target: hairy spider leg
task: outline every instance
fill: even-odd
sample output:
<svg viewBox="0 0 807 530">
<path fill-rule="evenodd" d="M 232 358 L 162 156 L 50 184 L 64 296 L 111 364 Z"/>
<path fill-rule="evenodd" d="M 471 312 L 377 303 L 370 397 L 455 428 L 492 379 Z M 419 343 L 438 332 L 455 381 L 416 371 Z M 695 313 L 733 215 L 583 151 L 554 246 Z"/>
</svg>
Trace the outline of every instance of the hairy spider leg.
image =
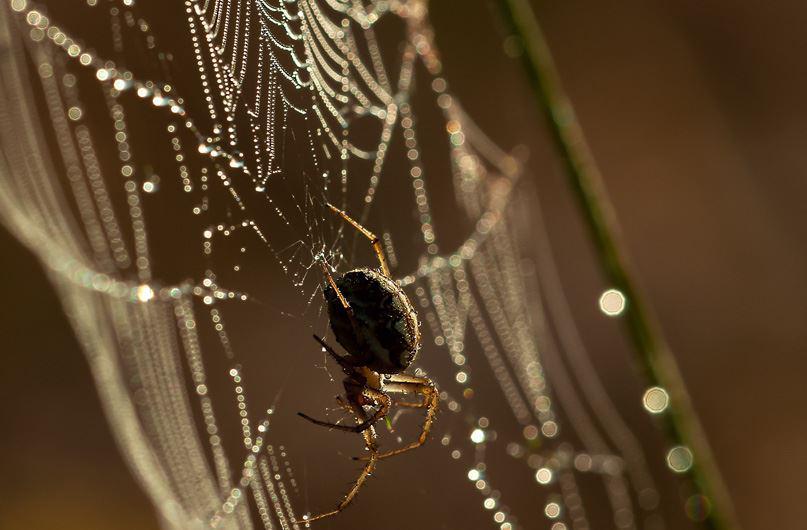
<svg viewBox="0 0 807 530">
<path fill-rule="evenodd" d="M 381 453 L 375 456 L 379 460 L 395 456 L 422 446 L 427 440 L 433 423 L 437 414 L 439 403 L 439 394 L 433 383 L 427 378 L 412 376 L 404 374 L 396 374 L 390 376 L 384 384 L 384 390 L 391 393 L 410 394 L 416 394 L 422 397 L 421 401 L 413 403 L 395 401 L 398 406 L 417 408 L 426 408 L 426 414 L 420 435 L 417 440 L 403 447 Z M 363 456 L 356 460 L 367 460 Z"/>
<path fill-rule="evenodd" d="M 329 203 L 326 204 L 336 213 L 340 215 L 343 219 L 349 223 L 367 238 L 376 254 L 380 264 L 382 274 L 388 278 L 390 278 L 390 269 L 379 238 L 375 234 L 371 232 L 349 216 L 342 210 Z"/>
<path fill-rule="evenodd" d="M 315 419 L 299 411 L 298 415 L 317 425 L 329 428 L 350 432 L 360 433 L 365 431 L 370 428 L 387 414 L 391 405 L 391 400 L 389 396 L 382 392 L 368 387 L 359 385 L 353 378 L 346 380 L 345 385 L 350 402 L 355 404 L 361 407 L 361 398 L 371 401 L 377 408 L 372 416 L 357 424 L 352 426 L 342 425 Z"/>
<path fill-rule="evenodd" d="M 363 469 L 350 489 L 343 499 L 334 510 L 322 513 L 315 516 L 305 518 L 301 521 L 294 521 L 298 523 L 304 523 L 311 522 L 332 516 L 338 514 L 350 504 L 366 481 L 375 469 L 377 461 L 376 457 L 377 453 L 376 434 L 374 429 L 371 427 L 362 432 L 366 448 L 370 454 Z M 357 422 L 362 423 L 368 421 L 367 414 L 359 404 L 352 400 L 349 404 L 337 397 L 337 402 L 348 411 L 352 412 Z"/>
</svg>

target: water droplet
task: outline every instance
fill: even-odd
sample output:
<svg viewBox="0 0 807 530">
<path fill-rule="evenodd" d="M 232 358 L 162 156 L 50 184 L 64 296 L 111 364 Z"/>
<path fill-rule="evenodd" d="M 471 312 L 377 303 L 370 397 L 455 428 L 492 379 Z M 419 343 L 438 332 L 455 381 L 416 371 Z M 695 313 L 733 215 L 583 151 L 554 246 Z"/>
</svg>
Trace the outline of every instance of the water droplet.
<svg viewBox="0 0 807 530">
<path fill-rule="evenodd" d="M 692 520 L 698 522 L 704 521 L 709 515 L 711 511 L 711 502 L 708 497 L 701 494 L 694 494 L 687 499 L 684 506 L 686 515 Z"/>
<path fill-rule="evenodd" d="M 554 519 L 560 516 L 561 512 L 561 506 L 556 502 L 550 502 L 546 504 L 544 511 L 545 515 L 549 518 Z"/>
<path fill-rule="evenodd" d="M 655 414 L 659 414 L 665 411 L 669 404 L 669 395 L 665 389 L 661 387 L 656 386 L 647 389 L 644 394 L 642 400 L 645 409 L 649 412 Z"/>
<path fill-rule="evenodd" d="M 692 466 L 694 458 L 690 449 L 684 446 L 676 446 L 669 450 L 666 458 L 668 466 L 670 469 L 677 473 L 684 473 L 689 470 Z"/>
<path fill-rule="evenodd" d="M 147 193 L 153 193 L 157 191 L 159 186 L 159 182 L 160 180 L 158 175 L 152 175 L 147 181 L 143 182 L 142 187 L 143 191 Z"/>
<path fill-rule="evenodd" d="M 546 467 L 542 467 L 536 471 L 535 476 L 536 481 L 540 484 L 545 485 L 550 483 L 553 477 L 553 473 L 550 469 Z"/>
<path fill-rule="evenodd" d="M 534 425 L 529 425 L 523 428 L 523 433 L 524 437 L 528 440 L 535 440 L 538 436 L 539 432 L 538 428 Z"/>
<path fill-rule="evenodd" d="M 472 431 L 470 438 L 472 442 L 477 444 L 481 443 L 485 441 L 485 432 L 481 429 L 477 428 Z"/>
<path fill-rule="evenodd" d="M 623 293 L 615 289 L 608 289 L 600 296 L 599 303 L 600 308 L 603 313 L 609 316 L 618 316 L 623 312 L 626 306 L 626 299 Z"/>
<path fill-rule="evenodd" d="M 147 302 L 154 298 L 154 292 L 152 288 L 147 284 L 143 284 L 137 288 L 136 293 L 137 299 L 141 302 Z"/>
</svg>

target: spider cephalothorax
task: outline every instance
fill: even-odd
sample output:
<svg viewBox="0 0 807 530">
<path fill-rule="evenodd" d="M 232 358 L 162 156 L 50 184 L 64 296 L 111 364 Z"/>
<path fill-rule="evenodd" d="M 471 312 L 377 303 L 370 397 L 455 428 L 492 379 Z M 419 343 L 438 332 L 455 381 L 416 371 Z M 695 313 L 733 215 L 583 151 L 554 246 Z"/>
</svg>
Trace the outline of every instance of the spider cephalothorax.
<svg viewBox="0 0 807 530">
<path fill-rule="evenodd" d="M 352 270 L 335 279 L 324 260 L 320 262 L 328 284 L 324 291 L 331 327 L 338 343 L 344 347 L 348 355 L 339 355 L 321 337 L 314 337 L 340 366 L 346 376 L 343 382 L 346 399 L 337 398 L 338 405 L 351 414 L 357 422 L 354 426 L 320 421 L 299 412 L 302 417 L 316 424 L 330 428 L 362 434 L 368 454 L 364 468 L 345 497 L 334 510 L 305 519 L 309 522 L 339 513 L 350 503 L 374 469 L 378 460 L 399 454 L 424 445 L 436 415 L 439 399 L 435 386 L 428 378 L 408 375 L 401 373 L 412 364 L 419 350 L 421 341 L 418 318 L 409 298 L 390 276 L 389 268 L 378 238 L 342 211 L 329 204 L 332 209 L 369 239 L 379 260 L 380 271 L 364 268 Z M 426 409 L 426 416 L 418 440 L 396 449 L 378 453 L 374 424 L 386 416 L 393 402 L 389 394 L 419 395 L 420 401 L 395 401 L 396 406 Z"/>
<path fill-rule="evenodd" d="M 350 271 L 334 281 L 353 312 L 352 320 L 330 284 L 323 293 L 327 301 L 330 324 L 338 343 L 344 347 L 352 359 L 374 371 L 385 374 L 401 373 L 414 361 L 420 346 L 420 333 L 417 315 L 409 299 L 402 290 L 393 280 L 374 270 L 364 268 Z"/>
</svg>

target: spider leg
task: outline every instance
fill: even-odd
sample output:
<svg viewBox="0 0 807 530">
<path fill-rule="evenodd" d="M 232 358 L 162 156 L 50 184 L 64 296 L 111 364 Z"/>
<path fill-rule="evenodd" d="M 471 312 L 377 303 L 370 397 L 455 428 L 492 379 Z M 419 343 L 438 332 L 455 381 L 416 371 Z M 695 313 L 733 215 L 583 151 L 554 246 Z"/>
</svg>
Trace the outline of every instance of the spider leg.
<svg viewBox="0 0 807 530">
<path fill-rule="evenodd" d="M 371 427 L 362 432 L 366 448 L 370 454 L 365 465 L 353 485 L 342 500 L 334 510 L 322 513 L 315 516 L 306 517 L 301 521 L 295 521 L 298 523 L 308 523 L 338 514 L 350 504 L 366 481 L 375 469 L 377 461 L 376 457 L 377 453 L 376 436 L 375 430 Z M 342 407 L 352 412 L 357 422 L 362 423 L 368 421 L 367 415 L 361 406 L 356 400 L 360 396 L 356 395 L 352 400 L 349 395 L 350 404 L 346 403 L 340 398 L 336 399 Z"/>
<path fill-rule="evenodd" d="M 332 276 L 331 272 L 323 259 L 320 259 L 319 264 L 329 283 L 344 308 L 351 325 L 356 336 L 359 340 L 359 344 L 364 344 L 364 340 L 363 336 L 359 331 L 360 327 L 352 308 L 347 300 L 340 290 Z M 322 339 L 314 335 L 314 338 L 322 344 L 328 352 L 335 357 L 337 357 L 332 348 L 326 344 Z M 365 363 L 356 363 L 357 367 Z M 337 358 L 337 363 L 342 364 Z M 343 361 L 346 358 L 342 357 Z"/>
<path fill-rule="evenodd" d="M 349 216 L 343 211 L 329 203 L 326 203 L 334 212 L 338 214 L 355 228 L 370 241 L 371 246 L 376 254 L 380 264 L 382 274 L 388 278 L 390 277 L 390 269 L 379 238 L 356 221 Z"/>
<path fill-rule="evenodd" d="M 414 394 L 421 396 L 421 401 L 413 403 L 397 402 L 399 406 L 427 409 L 425 419 L 422 425 L 421 432 L 417 440 L 403 447 L 377 454 L 377 460 L 385 459 L 418 448 L 426 442 L 437 413 L 439 402 L 439 394 L 434 384 L 427 378 L 418 377 L 401 374 L 389 376 L 388 382 L 384 383 L 384 390 L 391 393 Z M 363 461 L 363 458 L 356 458 Z"/>
<path fill-rule="evenodd" d="M 360 328 L 352 308 L 343 294 L 338 287 L 324 259 L 320 259 L 319 263 L 329 284 L 336 294 L 346 312 L 349 319 L 355 335 L 359 340 L 360 344 L 364 345 L 364 340 L 362 334 L 358 332 Z M 314 338 L 323 345 L 328 353 L 330 353 L 344 369 L 345 367 L 344 363 L 350 364 L 352 361 L 345 357 L 338 356 L 331 347 L 324 342 L 320 337 L 314 334 Z M 366 363 L 366 361 L 356 362 L 352 366 L 360 366 Z M 349 376 L 352 372 L 346 372 Z"/>
<path fill-rule="evenodd" d="M 326 351 L 340 366 L 347 375 L 355 374 L 354 368 L 359 365 L 356 361 L 346 356 L 342 356 L 336 353 L 334 349 L 329 345 L 320 337 L 315 334 L 313 334 L 314 339 L 318 341 Z"/>
<path fill-rule="evenodd" d="M 391 399 L 383 392 L 367 387 L 361 387 L 360 391 L 354 394 L 352 391 L 354 383 L 349 386 L 346 382 L 346 387 L 349 393 L 351 403 L 355 403 L 360 407 L 363 401 L 368 400 L 374 403 L 378 407 L 372 416 L 352 426 L 336 424 L 315 419 L 298 411 L 298 415 L 317 425 L 347 432 L 361 433 L 369 429 L 387 414 L 391 405 Z"/>
<path fill-rule="evenodd" d="M 336 294 L 347 313 L 352 323 L 354 320 L 354 316 L 353 311 L 348 302 L 338 287 L 324 259 L 320 259 L 319 263 L 328 282 Z"/>
</svg>

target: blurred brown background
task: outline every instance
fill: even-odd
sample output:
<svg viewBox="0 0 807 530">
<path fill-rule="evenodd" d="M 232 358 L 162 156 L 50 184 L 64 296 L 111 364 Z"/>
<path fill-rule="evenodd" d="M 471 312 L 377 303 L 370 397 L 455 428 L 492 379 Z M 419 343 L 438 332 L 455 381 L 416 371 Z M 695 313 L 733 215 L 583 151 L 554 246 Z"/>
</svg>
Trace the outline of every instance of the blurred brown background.
<svg viewBox="0 0 807 530">
<path fill-rule="evenodd" d="M 745 529 L 805 529 L 807 506 L 802 499 L 807 468 L 807 413 L 802 402 L 807 364 L 807 207 L 807 59 L 807 3 L 700 0 L 599 2 L 572 0 L 535 2 L 562 75 L 603 172 L 644 285 L 677 357 Z M 4 231 L 0 266 L 6 303 L 0 306 L 3 364 L 0 374 L 0 470 L 0 528 L 157 528 L 157 520 L 122 461 L 107 429 L 87 367 L 57 301 L 35 259 Z M 602 286 L 582 237 L 565 237 L 570 226 L 580 236 L 578 212 L 564 190 L 563 177 L 552 172 L 538 114 L 531 107 L 519 68 L 503 51 L 501 29 L 491 5 L 453 1 L 433 4 L 433 20 L 445 58 L 447 76 L 468 110 L 500 145 L 528 144 L 540 172 L 540 187 L 569 294 L 592 352 L 621 340 L 613 329 L 605 329 L 591 296 Z M 609 389 L 628 416 L 638 414 L 636 373 L 602 356 L 596 360 Z M 473 527 L 490 528 L 487 520 Z"/>
</svg>

